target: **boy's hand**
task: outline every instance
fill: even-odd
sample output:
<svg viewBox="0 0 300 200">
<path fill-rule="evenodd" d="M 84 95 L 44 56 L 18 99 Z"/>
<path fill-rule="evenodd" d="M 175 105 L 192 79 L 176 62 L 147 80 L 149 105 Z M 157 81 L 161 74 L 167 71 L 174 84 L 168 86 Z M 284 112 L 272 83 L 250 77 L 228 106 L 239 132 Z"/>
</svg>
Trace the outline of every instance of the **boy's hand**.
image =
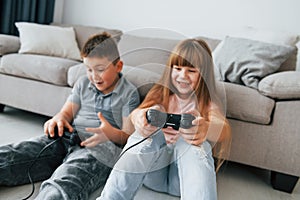
<svg viewBox="0 0 300 200">
<path fill-rule="evenodd" d="M 72 132 L 73 130 L 73 128 L 68 121 L 61 116 L 59 115 L 57 115 L 55 116 L 49 120 L 45 122 L 44 127 L 44 132 L 47 136 L 48 134 L 52 137 L 56 136 L 55 135 L 54 130 L 56 126 L 58 129 L 58 136 L 60 137 L 62 136 L 64 132 L 64 128 L 68 129 L 69 132 Z"/>
<path fill-rule="evenodd" d="M 113 132 L 112 130 L 113 128 L 109 122 L 103 117 L 102 113 L 99 112 L 98 115 L 99 120 L 100 118 L 101 124 L 99 127 L 95 128 L 86 128 L 85 130 L 88 132 L 94 133 L 94 135 L 88 138 L 81 143 L 82 146 L 91 147 L 93 147 L 97 145 L 98 144 L 105 142 L 109 140 L 105 133 L 109 134 L 109 133 Z"/>
<path fill-rule="evenodd" d="M 181 135 L 187 143 L 198 146 L 199 145 L 201 144 L 206 140 L 208 131 L 209 123 L 205 118 L 201 117 L 199 112 L 195 110 L 188 112 L 188 113 L 193 115 L 197 118 L 192 121 L 192 123 L 193 127 L 186 129 L 180 128 L 179 131 Z"/>
</svg>

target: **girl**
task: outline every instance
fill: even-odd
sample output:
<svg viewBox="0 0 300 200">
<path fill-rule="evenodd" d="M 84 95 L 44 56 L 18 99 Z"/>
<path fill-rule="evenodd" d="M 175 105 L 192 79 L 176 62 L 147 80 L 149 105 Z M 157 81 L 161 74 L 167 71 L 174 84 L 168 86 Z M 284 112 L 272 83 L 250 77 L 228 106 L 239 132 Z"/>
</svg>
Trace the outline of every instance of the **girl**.
<svg viewBox="0 0 300 200">
<path fill-rule="evenodd" d="M 126 200 L 133 199 L 136 193 L 142 184 L 153 190 L 179 196 L 183 199 L 197 199 L 212 200 L 217 199 L 216 178 L 216 172 L 228 154 L 231 139 L 230 128 L 222 110 L 216 94 L 212 55 L 208 46 L 203 40 L 187 39 L 178 44 L 171 54 L 166 68 L 159 82 L 150 90 L 142 104 L 131 113 L 131 120 L 136 130 L 129 138 L 122 155 L 112 171 L 99 199 L 112 200 Z M 146 112 L 150 109 L 156 109 L 165 112 L 177 114 L 190 113 L 196 117 L 192 122 L 193 127 L 186 129 L 180 128 L 176 130 L 171 127 L 164 128 L 151 126 L 147 121 Z M 213 160 L 212 149 L 216 161 Z M 141 142 L 144 137 L 145 141 Z"/>
</svg>

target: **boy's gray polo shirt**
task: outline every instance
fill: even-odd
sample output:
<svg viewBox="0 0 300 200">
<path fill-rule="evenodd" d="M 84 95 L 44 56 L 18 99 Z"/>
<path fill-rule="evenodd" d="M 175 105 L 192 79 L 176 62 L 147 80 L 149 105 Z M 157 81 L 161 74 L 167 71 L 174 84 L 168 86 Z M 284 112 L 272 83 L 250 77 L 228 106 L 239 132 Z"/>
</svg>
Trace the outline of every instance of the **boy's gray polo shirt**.
<svg viewBox="0 0 300 200">
<path fill-rule="evenodd" d="M 113 126 L 120 129 L 122 128 L 122 117 L 128 116 L 132 110 L 133 110 L 138 106 L 140 102 L 139 98 L 139 94 L 136 87 L 126 79 L 120 73 L 120 79 L 117 84 L 114 90 L 110 93 L 105 95 L 96 88 L 89 80 L 86 76 L 82 77 L 75 85 L 70 96 L 69 95 L 68 101 L 78 104 L 80 108 L 73 121 L 73 125 L 77 131 L 81 132 L 85 132 L 85 128 L 90 127 L 99 127 L 101 123 L 97 115 L 98 112 L 101 112 L 108 122 Z"/>
</svg>

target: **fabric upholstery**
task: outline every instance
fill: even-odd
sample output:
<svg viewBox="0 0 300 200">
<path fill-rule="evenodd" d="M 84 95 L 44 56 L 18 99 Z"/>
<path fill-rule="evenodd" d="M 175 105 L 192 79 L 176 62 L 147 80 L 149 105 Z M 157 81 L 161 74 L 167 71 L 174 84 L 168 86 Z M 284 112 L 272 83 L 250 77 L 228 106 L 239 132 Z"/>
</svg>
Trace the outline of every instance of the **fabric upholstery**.
<svg viewBox="0 0 300 200">
<path fill-rule="evenodd" d="M 225 91 L 226 97 L 226 115 L 230 118 L 261 124 L 270 124 L 272 117 L 272 113 L 274 109 L 275 104 L 274 100 L 263 95 L 258 92 L 257 90 L 247 87 L 236 84 L 224 82 Z"/>
<path fill-rule="evenodd" d="M 73 87 L 75 84 L 77 80 L 79 80 L 80 77 L 86 75 L 86 68 L 84 64 L 82 63 L 78 63 L 80 64 L 77 64 L 69 68 L 67 74 L 67 82 L 70 87 Z"/>
<path fill-rule="evenodd" d="M 137 87 L 140 95 L 141 99 L 143 99 L 154 84 L 158 81 L 161 76 L 161 72 L 165 69 L 160 65 L 155 64 L 151 63 L 153 64 L 144 65 L 141 67 L 123 66 L 123 68 L 122 72 L 125 77 Z M 156 71 L 153 69 L 157 69 Z"/>
<path fill-rule="evenodd" d="M 273 74 L 266 77 L 259 82 L 259 85 L 258 90 L 264 95 L 277 99 L 300 99 L 300 72 L 292 71 L 288 71 L 286 72 L 282 72 Z"/>
<path fill-rule="evenodd" d="M 70 67 L 74 65 L 80 63 L 73 60 L 56 57 L 39 55 L 25 54 L 10 54 L 2 57 L 1 62 L 0 68 L 0 72 L 21 77 L 38 80 L 45 82 L 51 83 L 57 85 L 67 85 L 67 72 Z"/>
<path fill-rule="evenodd" d="M 239 84 L 242 84 L 256 89 L 258 86 L 258 82 L 265 76 L 275 72 L 279 69 L 281 65 L 293 52 L 294 48 L 289 46 L 277 45 L 242 38 L 226 37 L 217 47 L 213 52 L 213 56 L 215 64 L 217 74 L 219 69 L 221 80 Z"/>
<path fill-rule="evenodd" d="M 10 53 L 14 53 L 18 52 L 19 48 L 20 48 L 20 44 L 19 37 L 10 35 L 0 34 L 0 56 Z"/>
<path fill-rule="evenodd" d="M 178 40 L 166 39 L 154 38 L 138 36 L 126 34 L 123 34 L 121 39 L 119 43 L 119 48 L 121 57 L 126 65 L 135 66 L 141 66 L 153 63 L 157 64 L 166 65 L 169 56 L 172 50 L 179 41 Z"/>
<path fill-rule="evenodd" d="M 297 42 L 300 39 L 298 34 L 290 33 L 292 32 L 281 31 L 277 31 L 259 28 L 249 27 L 244 27 L 239 30 L 240 31 L 236 31 L 233 33 L 229 35 L 233 37 L 244 38 L 273 44 L 280 45 L 295 46 Z M 297 59 L 297 53 L 299 57 L 300 56 L 300 52 L 299 51 L 298 53 L 296 48 L 294 51 L 288 59 L 283 63 L 282 64 L 278 70 L 278 71 L 282 71 L 295 70 L 296 66 Z"/>
<path fill-rule="evenodd" d="M 117 42 L 120 40 L 120 36 L 122 35 L 122 31 L 117 29 L 110 29 L 102 27 L 98 27 L 90 26 L 79 25 L 65 24 L 53 23 L 52 25 L 56 26 L 67 27 L 73 27 L 76 35 L 76 39 L 78 43 L 79 49 L 82 49 L 84 45 L 84 44 L 90 36 L 104 32 L 104 31 L 109 33 L 115 38 Z"/>
<path fill-rule="evenodd" d="M 76 40 L 74 31 L 72 27 L 58 27 L 33 23 L 20 22 L 15 23 L 20 35 L 21 48 L 19 49 L 19 53 L 29 53 L 60 57 L 72 59 L 77 60 L 81 60 L 80 53 Z"/>
<path fill-rule="evenodd" d="M 64 104 L 67 98 L 71 92 L 72 88 L 68 87 L 63 87 L 43 82 L 30 79 L 2 74 L 0 72 L 0 102 L 3 104 L 14 107 L 48 116 L 53 116 L 58 113 Z"/>
</svg>

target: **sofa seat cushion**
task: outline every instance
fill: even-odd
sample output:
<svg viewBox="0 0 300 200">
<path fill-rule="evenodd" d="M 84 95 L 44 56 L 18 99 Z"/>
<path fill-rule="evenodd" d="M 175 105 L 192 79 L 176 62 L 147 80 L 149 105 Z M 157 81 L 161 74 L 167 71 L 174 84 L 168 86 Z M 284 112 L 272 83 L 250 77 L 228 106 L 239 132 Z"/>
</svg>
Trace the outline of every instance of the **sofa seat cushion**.
<svg viewBox="0 0 300 200">
<path fill-rule="evenodd" d="M 226 113 L 227 117 L 240 120 L 262 124 L 270 124 L 271 120 L 272 113 L 276 102 L 272 99 L 265 96 L 261 94 L 256 90 L 251 88 L 236 84 L 225 82 L 219 82 L 217 85 L 219 91 L 225 90 L 226 99 L 223 98 L 222 101 L 226 100 L 225 105 L 227 105 L 226 109 Z"/>
<path fill-rule="evenodd" d="M 79 63 L 76 61 L 63 58 L 40 55 L 24 54 L 19 54 L 11 54 L 3 56 L 1 60 L 0 72 L 21 77 L 37 80 L 63 86 L 67 85 L 67 72 L 70 67 Z"/>
</svg>

